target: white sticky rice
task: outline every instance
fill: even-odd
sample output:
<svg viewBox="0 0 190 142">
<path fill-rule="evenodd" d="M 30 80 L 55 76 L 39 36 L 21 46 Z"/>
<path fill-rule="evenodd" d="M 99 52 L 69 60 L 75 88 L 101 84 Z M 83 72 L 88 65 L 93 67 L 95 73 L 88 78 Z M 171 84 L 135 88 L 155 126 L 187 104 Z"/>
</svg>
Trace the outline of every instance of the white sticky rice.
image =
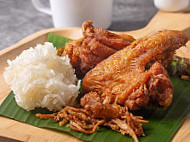
<svg viewBox="0 0 190 142">
<path fill-rule="evenodd" d="M 20 55 L 16 57 L 16 59 L 11 61 L 9 60 L 7 61 L 9 66 L 5 68 L 4 77 L 5 81 L 10 87 L 13 91 L 15 95 L 15 99 L 18 105 L 23 108 L 29 111 L 37 107 L 48 108 L 50 111 L 55 110 L 61 110 L 63 106 L 69 105 L 73 105 L 75 100 L 78 95 L 80 86 L 80 82 L 76 83 L 79 84 L 75 86 L 77 79 L 69 59 L 68 56 L 60 57 L 56 55 L 56 50 L 51 43 L 46 42 L 44 45 L 39 44 L 35 48 L 31 48 L 23 51 Z"/>
</svg>

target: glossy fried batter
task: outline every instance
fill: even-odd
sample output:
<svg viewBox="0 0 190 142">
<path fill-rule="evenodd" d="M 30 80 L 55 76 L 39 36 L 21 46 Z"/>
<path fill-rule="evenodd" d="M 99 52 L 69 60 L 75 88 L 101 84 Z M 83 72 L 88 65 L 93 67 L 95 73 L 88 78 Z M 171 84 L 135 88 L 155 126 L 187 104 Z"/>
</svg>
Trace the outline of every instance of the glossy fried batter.
<svg viewBox="0 0 190 142">
<path fill-rule="evenodd" d="M 82 38 L 78 40 L 74 40 L 67 43 L 66 43 L 64 51 L 62 54 L 62 56 L 68 55 L 71 63 L 76 72 L 78 78 L 82 78 L 85 74 L 87 72 L 94 67 L 103 60 L 105 59 L 119 50 L 120 50 L 129 45 L 135 40 L 132 36 L 128 35 L 117 35 L 101 28 L 94 27 L 91 20 L 89 20 L 84 22 L 82 26 L 83 38 Z M 58 54 L 60 54 L 61 48 L 59 52 L 58 50 Z"/>
<path fill-rule="evenodd" d="M 81 108 L 66 107 L 56 114 L 35 114 L 42 119 L 52 118 L 61 125 L 68 123 L 70 128 L 76 131 L 88 134 L 92 134 L 97 130 L 99 125 L 107 126 L 123 134 L 123 135 L 128 134 L 133 138 L 135 142 L 138 142 L 137 136 L 144 136 L 142 124 L 148 122 L 144 120 L 143 121 L 141 116 L 133 116 L 133 114 L 128 111 L 128 109 L 135 110 L 143 107 L 156 106 L 166 108 L 171 104 L 173 92 L 173 88 L 167 72 L 164 67 L 166 65 L 172 60 L 172 56 L 175 50 L 184 45 L 188 39 L 182 32 L 169 30 L 164 30 L 150 36 L 145 37 L 134 42 L 129 46 L 117 52 L 98 64 L 91 70 L 87 73 L 83 79 L 82 86 L 82 90 L 86 93 L 81 100 Z M 100 44 L 97 40 L 101 41 L 101 45 L 104 42 L 108 43 L 109 47 L 115 46 L 120 49 L 120 44 L 112 41 L 110 37 L 108 42 L 103 38 L 105 35 L 106 40 L 109 33 L 105 33 L 101 35 L 102 33 L 95 32 L 93 27 L 84 26 L 84 38 L 77 42 L 75 41 L 71 41 L 67 50 L 71 50 L 68 55 L 71 56 L 72 63 L 77 65 L 80 57 L 80 62 L 81 63 L 82 59 L 80 53 L 85 53 L 83 58 L 87 60 L 89 57 L 92 61 L 96 60 L 90 55 L 91 51 L 98 54 L 100 52 L 96 45 L 97 43 Z M 86 41 L 87 43 L 86 48 L 80 49 Z M 79 51 L 75 44 L 80 46 Z M 74 56 L 73 53 L 79 54 L 78 56 Z M 94 33 L 98 33 L 98 35 L 94 37 Z M 149 64 L 149 68 L 147 70 L 147 64 Z M 115 50 L 113 47 L 109 49 Z M 80 68 L 84 66 L 80 64 Z M 104 56 L 101 52 L 100 55 Z M 100 39 L 104 39 L 103 42 Z M 93 43 L 90 47 L 90 43 Z M 87 39 L 90 40 L 83 41 Z"/>
<path fill-rule="evenodd" d="M 92 91 L 97 92 L 101 95 L 102 98 L 109 98 L 112 102 L 117 102 L 117 104 L 124 105 L 128 107 L 132 110 L 138 109 L 142 107 L 153 106 L 157 106 L 162 108 L 166 108 L 170 105 L 172 100 L 173 90 L 172 85 L 167 73 L 162 64 L 158 62 L 159 61 L 158 55 L 161 55 L 162 62 L 167 59 L 167 55 L 173 52 L 177 49 L 184 45 L 188 39 L 182 32 L 178 31 L 168 30 L 164 30 L 150 36 L 145 37 L 135 41 L 129 46 L 123 49 L 112 55 L 105 60 L 100 63 L 94 68 L 86 74 L 86 75 L 83 79 L 82 87 L 83 91 L 88 92 Z M 156 62 L 148 69 L 145 69 L 146 65 L 152 61 Z"/>
</svg>

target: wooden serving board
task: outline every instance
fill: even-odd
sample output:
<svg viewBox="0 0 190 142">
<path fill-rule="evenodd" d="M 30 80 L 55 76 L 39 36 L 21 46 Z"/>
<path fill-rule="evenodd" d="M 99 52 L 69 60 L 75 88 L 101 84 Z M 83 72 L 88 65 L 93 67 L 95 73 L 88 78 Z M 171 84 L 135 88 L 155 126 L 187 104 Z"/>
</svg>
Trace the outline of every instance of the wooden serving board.
<svg viewBox="0 0 190 142">
<path fill-rule="evenodd" d="M 22 141 L 41 142 L 54 141 L 59 142 L 66 141 L 77 142 L 81 140 L 79 140 L 65 133 L 56 132 L 51 130 L 43 129 L 39 128 L 23 123 L 12 120 L 4 117 L 0 117 L 0 141 L 11 141 L 11 139 L 16 140 Z M 0 93 L 0 105 L 6 97 L 10 91 L 9 87 L 5 83 L 3 77 L 4 68 L 7 66 L 6 59 L 14 59 L 18 55 L 24 50 L 34 46 L 39 43 L 43 43 L 47 41 L 47 37 L 48 33 L 52 32 L 73 39 L 77 39 L 82 37 L 81 28 L 67 28 L 63 29 L 49 29 L 38 32 L 22 40 L 16 44 L 4 50 L 0 51 L 0 88 L 1 86 Z M 145 36 L 145 35 L 153 33 L 159 30 L 168 29 L 172 29 L 184 31 L 190 39 L 190 13 L 186 12 L 178 13 L 167 13 L 159 11 L 153 18 L 146 27 L 135 31 L 123 32 L 116 32 L 119 33 L 126 33 L 138 38 Z M 190 141 L 190 113 L 179 130 L 176 134 L 172 141 L 175 142 L 186 142 Z M 186 46 L 179 49 L 176 53 L 180 56 L 190 58 L 190 40 Z"/>
</svg>

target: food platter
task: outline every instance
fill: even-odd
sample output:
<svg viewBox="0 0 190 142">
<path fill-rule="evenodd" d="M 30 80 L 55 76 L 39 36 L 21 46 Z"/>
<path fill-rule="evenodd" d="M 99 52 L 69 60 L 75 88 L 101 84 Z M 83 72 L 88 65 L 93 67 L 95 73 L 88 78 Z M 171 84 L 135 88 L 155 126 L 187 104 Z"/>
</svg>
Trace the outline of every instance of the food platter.
<svg viewBox="0 0 190 142">
<path fill-rule="evenodd" d="M 41 31 L 30 36 L 24 39 L 18 43 L 0 52 L 0 59 L 1 63 L 0 70 L 0 81 L 1 87 L 0 94 L 0 102 L 1 104 L 10 91 L 9 87 L 4 83 L 2 74 L 6 65 L 6 59 L 13 59 L 24 50 L 39 43 L 43 43 L 43 42 L 47 41 L 47 37 L 48 33 L 52 32 L 72 39 L 79 39 L 82 35 L 80 28 L 68 28 L 66 29 L 49 29 Z M 57 132 L 49 130 L 37 128 L 32 126 L 15 121 L 4 117 L 0 117 L 1 122 L 3 122 L 0 127 L 0 136 L 11 138 L 18 140 L 25 141 L 38 141 L 40 136 L 40 141 L 61 141 L 65 140 L 70 141 L 79 141 L 79 140 L 64 133 Z M 125 33 L 130 34 L 136 38 L 139 38 L 143 36 L 154 32 L 159 30 L 168 29 L 174 29 L 184 31 L 189 37 L 190 29 L 190 13 L 170 13 L 158 12 L 155 16 L 145 28 L 136 31 L 124 32 Z M 188 128 L 190 127 L 190 115 L 189 115 L 183 125 L 178 132 L 174 138 L 173 141 L 187 140 L 190 139 L 189 134 Z M 190 43 L 188 42 L 186 47 L 180 48 L 177 52 L 178 55 L 186 58 L 190 57 Z"/>
</svg>

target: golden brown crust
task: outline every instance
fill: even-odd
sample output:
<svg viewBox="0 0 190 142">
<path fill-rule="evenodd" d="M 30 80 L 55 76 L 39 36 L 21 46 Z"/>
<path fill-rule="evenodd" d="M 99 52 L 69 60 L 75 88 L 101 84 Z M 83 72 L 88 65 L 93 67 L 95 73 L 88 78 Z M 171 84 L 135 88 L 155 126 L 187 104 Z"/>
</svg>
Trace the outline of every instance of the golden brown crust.
<svg viewBox="0 0 190 142">
<path fill-rule="evenodd" d="M 64 51 L 61 56 L 69 55 L 67 56 L 70 58 L 70 62 L 74 69 L 75 69 L 75 74 L 76 72 L 77 76 L 81 76 L 82 74 L 80 68 L 81 60 L 79 56 L 80 54 L 80 48 L 82 44 L 82 43 L 84 40 L 84 38 L 82 38 L 78 40 L 72 40 L 66 43 L 64 50 Z M 58 51 L 59 53 L 59 50 Z"/>
<path fill-rule="evenodd" d="M 134 42 L 129 46 L 117 52 L 116 51 L 122 48 L 122 43 L 126 44 L 123 37 L 110 33 L 99 28 L 94 28 L 92 25 L 92 21 L 86 21 L 83 25 L 83 32 L 84 38 L 80 42 L 76 41 L 72 41 L 67 45 L 65 53 L 67 53 L 71 59 L 71 63 L 78 68 L 86 70 L 93 68 L 92 70 L 87 73 L 83 80 L 82 87 L 83 91 L 87 92 L 81 100 L 81 108 L 66 107 L 56 114 L 50 115 L 37 114 L 37 116 L 43 119 L 52 118 L 61 125 L 62 125 L 68 122 L 71 129 L 88 134 L 92 134 L 97 130 L 99 125 L 107 126 L 123 134 L 129 134 L 136 142 L 138 141 L 137 136 L 144 136 L 142 124 L 148 121 L 142 120 L 142 116 L 133 116 L 133 114 L 128 112 L 128 108 L 132 110 L 138 109 L 142 107 L 152 106 L 156 106 L 164 108 L 167 108 L 171 103 L 173 95 L 173 88 L 167 72 L 164 67 L 166 65 L 170 63 L 175 50 L 184 45 L 187 41 L 187 37 L 182 32 L 167 30 L 161 31 L 153 35 L 145 37 Z M 101 62 L 101 61 L 109 55 L 111 56 Z M 146 69 L 146 68 L 148 63 L 150 68 Z M 96 64 L 99 64 L 94 68 L 92 67 Z"/>
<path fill-rule="evenodd" d="M 163 68 L 161 64 L 157 63 L 148 70 L 145 70 L 145 66 L 153 59 L 160 59 L 158 58 L 154 58 L 156 55 L 164 53 L 170 53 L 182 46 L 187 42 L 187 38 L 182 32 L 169 30 L 164 30 L 152 35 L 135 41 L 131 45 L 124 49 L 119 51 L 97 65 L 97 66 L 87 73 L 83 80 L 82 89 L 86 92 L 93 91 L 97 92 L 101 94 L 106 94 L 109 96 L 110 94 L 115 95 L 118 103 L 123 105 L 130 96 L 136 96 L 136 98 L 132 97 L 136 104 L 126 103 L 131 109 L 138 109 L 138 107 L 146 107 L 151 101 L 151 105 L 155 105 L 166 108 L 170 105 L 172 97 L 171 96 L 173 88 L 164 68 Z M 168 85 L 160 92 L 156 92 L 156 96 L 163 96 L 166 102 L 164 104 L 163 100 L 156 99 L 155 102 L 152 102 L 147 94 L 152 94 L 151 89 L 148 83 L 151 79 L 155 82 L 159 82 L 154 88 L 162 86 L 162 87 L 165 85 L 161 85 L 164 83 L 159 76 L 163 76 Z M 154 70 L 160 70 L 160 74 L 153 74 Z M 167 56 L 162 55 L 163 58 Z M 168 94 L 161 94 L 166 93 Z M 167 98 L 168 96 L 169 100 Z"/>
<path fill-rule="evenodd" d="M 70 60 L 72 65 L 76 71 L 77 75 L 77 77 L 82 78 L 85 73 L 89 71 L 89 70 L 93 68 L 99 63 L 111 55 L 129 45 L 135 40 L 132 36 L 128 35 L 117 35 L 101 28 L 94 27 L 91 20 L 90 20 L 83 22 L 82 28 L 83 34 L 83 38 L 78 40 L 74 40 L 67 43 L 65 47 L 65 49 L 62 55 L 62 56 L 69 55 Z M 60 53 L 59 51 L 58 56 Z"/>
</svg>

